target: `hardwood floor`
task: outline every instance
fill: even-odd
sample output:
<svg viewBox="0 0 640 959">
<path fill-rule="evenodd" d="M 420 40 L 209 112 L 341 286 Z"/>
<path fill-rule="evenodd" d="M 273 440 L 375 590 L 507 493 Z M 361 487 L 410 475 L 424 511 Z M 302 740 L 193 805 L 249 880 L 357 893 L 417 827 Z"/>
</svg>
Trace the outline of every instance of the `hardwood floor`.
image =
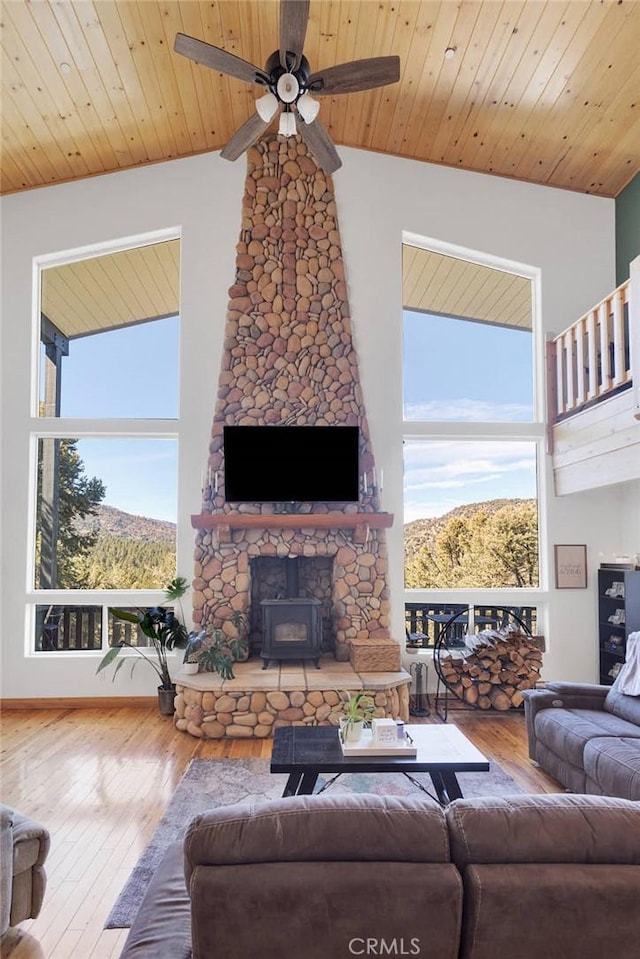
<svg viewBox="0 0 640 959">
<path fill-rule="evenodd" d="M 46 866 L 48 881 L 44 906 L 40 916 L 11 931 L 2 943 L 2 957 L 14 959 L 106 959 L 119 956 L 128 930 L 102 930 L 103 923 L 115 899 L 155 829 L 174 790 L 191 758 L 269 758 L 271 741 L 201 741 L 176 730 L 171 720 L 158 714 L 155 708 L 109 708 L 6 710 L 2 716 L 2 800 L 46 825 L 52 835 L 52 846 Z M 453 713 L 449 716 L 490 759 L 498 762 L 527 793 L 562 791 L 558 784 L 528 761 L 523 714 Z"/>
</svg>

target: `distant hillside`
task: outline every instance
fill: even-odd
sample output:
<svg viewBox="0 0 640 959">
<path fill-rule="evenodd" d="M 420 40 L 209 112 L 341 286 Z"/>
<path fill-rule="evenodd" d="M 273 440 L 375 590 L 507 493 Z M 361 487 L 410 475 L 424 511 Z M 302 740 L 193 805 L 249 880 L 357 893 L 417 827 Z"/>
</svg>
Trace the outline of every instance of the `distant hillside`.
<svg viewBox="0 0 640 959">
<path fill-rule="evenodd" d="M 97 531 L 100 537 L 112 537 L 116 539 L 142 540 L 169 545 L 175 545 L 176 527 L 174 523 L 127 513 L 107 505 L 98 505 L 96 516 L 89 516 L 82 520 L 77 521 L 78 530 L 82 532 L 90 532 Z"/>
<path fill-rule="evenodd" d="M 76 523 L 78 530 L 83 533 L 95 532 L 98 538 L 77 569 L 80 583 L 84 588 L 97 589 L 161 589 L 176 575 L 175 552 L 176 527 L 173 523 L 126 513 L 111 506 L 99 505 L 95 516 L 89 517 Z"/>
<path fill-rule="evenodd" d="M 470 518 L 481 510 L 491 515 L 507 505 L 536 505 L 536 499 L 515 499 L 504 498 L 460 506 L 439 517 L 415 520 L 404 525 L 405 563 L 411 560 L 422 547 L 428 547 L 430 551 L 434 550 L 436 537 L 445 527 L 452 518 Z"/>
</svg>

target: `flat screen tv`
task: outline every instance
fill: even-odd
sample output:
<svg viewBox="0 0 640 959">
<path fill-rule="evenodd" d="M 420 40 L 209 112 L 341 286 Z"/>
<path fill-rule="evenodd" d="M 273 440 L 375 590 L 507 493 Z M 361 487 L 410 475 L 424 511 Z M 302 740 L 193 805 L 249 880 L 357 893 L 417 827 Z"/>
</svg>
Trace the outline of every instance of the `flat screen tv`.
<svg viewBox="0 0 640 959">
<path fill-rule="evenodd" d="M 351 426 L 224 426 L 224 440 L 225 499 L 229 502 L 281 503 L 306 502 L 357 502 L 359 498 L 359 428 Z"/>
</svg>

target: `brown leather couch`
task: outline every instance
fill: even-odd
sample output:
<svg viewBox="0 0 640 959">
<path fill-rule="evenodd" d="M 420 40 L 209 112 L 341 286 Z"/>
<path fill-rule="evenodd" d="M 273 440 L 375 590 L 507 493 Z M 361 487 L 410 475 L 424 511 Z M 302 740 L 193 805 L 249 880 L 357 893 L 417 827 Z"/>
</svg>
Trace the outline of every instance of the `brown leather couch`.
<svg viewBox="0 0 640 959">
<path fill-rule="evenodd" d="M 609 796 L 640 801 L 640 697 L 622 694 L 616 682 L 611 686 L 565 682 L 551 682 L 542 689 L 523 691 L 530 757 L 564 786 L 574 792 Z"/>
<path fill-rule="evenodd" d="M 640 805 L 623 800 L 569 795 L 516 796 L 499 799 L 457 800 L 445 809 L 425 798 L 322 794 L 220 808 L 193 819 L 184 842 L 172 845 L 156 874 L 129 935 L 121 959 L 265 959 L 298 956 L 308 959 L 349 959 L 353 956 L 401 955 L 429 959 L 583 959 L 610 956 L 620 959 L 637 959 L 640 934 Z"/>
</svg>

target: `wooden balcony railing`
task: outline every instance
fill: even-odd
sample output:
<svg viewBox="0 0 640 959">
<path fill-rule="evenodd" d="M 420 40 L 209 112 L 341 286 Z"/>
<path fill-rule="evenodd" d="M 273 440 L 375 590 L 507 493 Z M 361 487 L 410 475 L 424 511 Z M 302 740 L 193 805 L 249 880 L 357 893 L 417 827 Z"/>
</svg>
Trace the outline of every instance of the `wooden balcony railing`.
<svg viewBox="0 0 640 959">
<path fill-rule="evenodd" d="M 550 343 L 549 380 L 555 387 L 550 398 L 550 418 L 558 420 L 630 387 L 632 383 L 630 335 L 630 283 L 628 279 Z"/>
</svg>

